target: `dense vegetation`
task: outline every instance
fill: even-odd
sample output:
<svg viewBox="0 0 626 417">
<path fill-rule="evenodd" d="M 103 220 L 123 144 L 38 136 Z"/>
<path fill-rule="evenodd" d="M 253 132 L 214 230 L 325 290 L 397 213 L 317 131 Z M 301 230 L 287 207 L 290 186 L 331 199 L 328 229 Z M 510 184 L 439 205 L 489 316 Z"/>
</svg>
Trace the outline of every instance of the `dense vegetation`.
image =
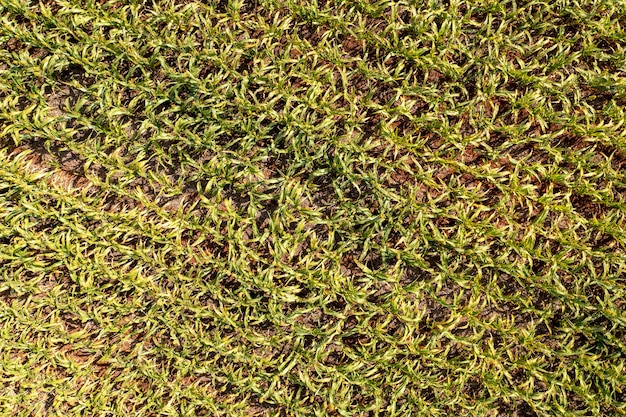
<svg viewBox="0 0 626 417">
<path fill-rule="evenodd" d="M 560 0 L 298 1 L 154 1 L 0 0 L 0 415 L 15 416 L 613 416 L 626 414 L 626 2 L 622 0 Z"/>
</svg>

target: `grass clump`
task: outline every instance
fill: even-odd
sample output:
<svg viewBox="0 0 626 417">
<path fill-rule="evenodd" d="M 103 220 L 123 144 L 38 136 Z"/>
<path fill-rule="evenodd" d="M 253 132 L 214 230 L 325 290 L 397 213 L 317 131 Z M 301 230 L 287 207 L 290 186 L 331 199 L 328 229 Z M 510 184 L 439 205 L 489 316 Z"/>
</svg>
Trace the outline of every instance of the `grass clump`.
<svg viewBox="0 0 626 417">
<path fill-rule="evenodd" d="M 350 1 L 51 1 L 0 0 L 0 413 L 9 416 L 267 416 L 561 416 L 626 414 L 626 255 L 626 186 L 624 174 L 626 155 L 626 3 L 622 1 Z"/>
</svg>

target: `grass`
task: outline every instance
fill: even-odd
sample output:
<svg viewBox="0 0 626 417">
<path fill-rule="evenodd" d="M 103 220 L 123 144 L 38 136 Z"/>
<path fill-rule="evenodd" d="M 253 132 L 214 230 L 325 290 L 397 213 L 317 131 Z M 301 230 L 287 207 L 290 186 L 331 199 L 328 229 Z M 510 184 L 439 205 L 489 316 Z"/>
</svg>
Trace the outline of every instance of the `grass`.
<svg viewBox="0 0 626 417">
<path fill-rule="evenodd" d="M 626 416 L 626 2 L 620 0 L 251 1 L 47 1 L 0 0 L 0 416 Z"/>
</svg>

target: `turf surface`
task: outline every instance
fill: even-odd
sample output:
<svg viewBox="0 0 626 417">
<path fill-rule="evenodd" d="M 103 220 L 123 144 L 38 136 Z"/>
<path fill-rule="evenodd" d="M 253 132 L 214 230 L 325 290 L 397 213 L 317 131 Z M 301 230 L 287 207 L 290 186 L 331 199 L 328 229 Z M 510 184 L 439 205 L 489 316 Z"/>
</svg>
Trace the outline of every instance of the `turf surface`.
<svg viewBox="0 0 626 417">
<path fill-rule="evenodd" d="M 138 2 L 0 0 L 0 416 L 613 416 L 626 414 L 626 126 L 626 2 L 621 0 L 383 1 Z"/>
</svg>

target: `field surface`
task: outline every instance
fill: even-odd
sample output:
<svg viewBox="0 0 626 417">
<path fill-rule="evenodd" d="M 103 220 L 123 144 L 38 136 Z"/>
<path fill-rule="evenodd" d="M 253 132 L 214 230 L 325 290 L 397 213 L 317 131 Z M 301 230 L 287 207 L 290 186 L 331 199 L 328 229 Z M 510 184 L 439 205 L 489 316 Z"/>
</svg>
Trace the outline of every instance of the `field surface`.
<svg viewBox="0 0 626 417">
<path fill-rule="evenodd" d="M 626 0 L 224 1 L 152 1 L 0 0 L 0 416 L 620 416 L 626 412 Z"/>
</svg>

